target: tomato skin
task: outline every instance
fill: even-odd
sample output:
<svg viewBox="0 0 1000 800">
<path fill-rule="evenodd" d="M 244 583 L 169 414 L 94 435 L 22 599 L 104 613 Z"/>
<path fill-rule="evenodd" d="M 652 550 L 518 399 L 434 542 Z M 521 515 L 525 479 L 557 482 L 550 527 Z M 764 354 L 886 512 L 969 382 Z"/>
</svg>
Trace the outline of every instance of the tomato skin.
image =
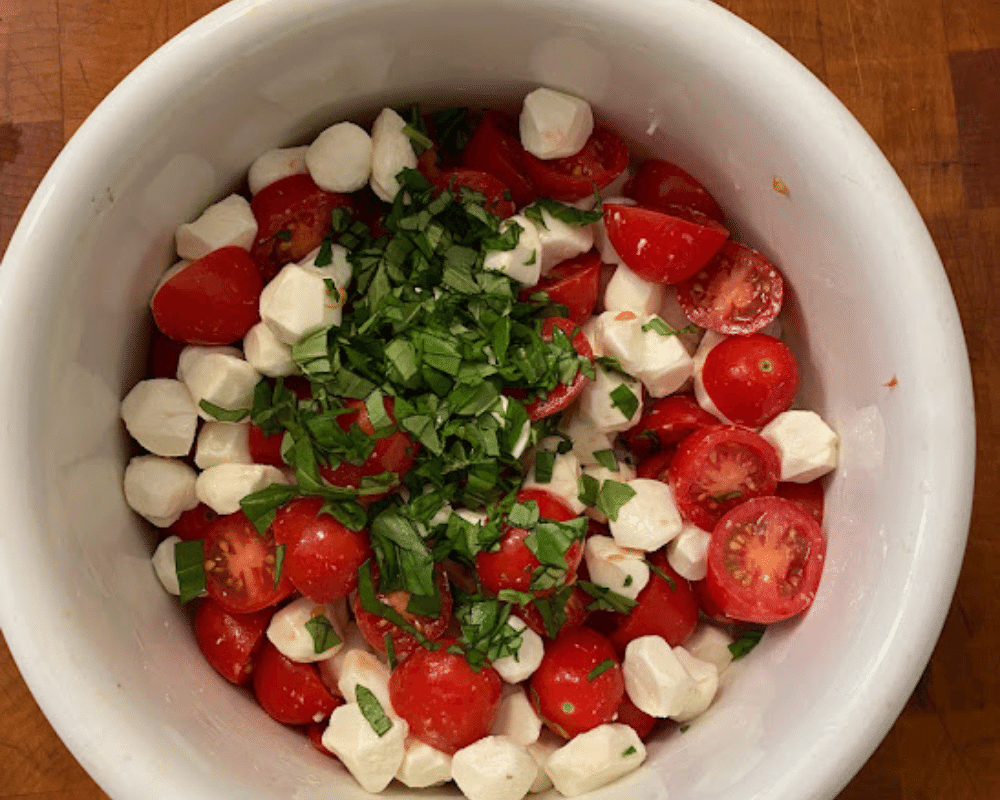
<svg viewBox="0 0 1000 800">
<path fill-rule="evenodd" d="M 499 710 L 502 686 L 501 678 L 491 666 L 486 666 L 476 673 L 463 656 L 448 652 L 445 646 L 434 652 L 421 647 L 395 669 L 389 678 L 389 693 L 394 712 L 409 724 L 411 735 L 445 753 L 452 754 L 488 734 Z"/>
<path fill-rule="evenodd" d="M 759 429 L 791 406 L 799 386 L 799 368 L 795 357 L 791 350 L 778 339 L 764 334 L 728 337 L 711 349 L 705 359 L 701 379 L 705 392 L 723 415 L 734 423 Z"/>
<path fill-rule="evenodd" d="M 586 627 L 577 627 L 560 633 L 556 639 L 548 643 L 540 665 L 530 678 L 529 696 L 536 711 L 548 727 L 563 738 L 570 738 L 612 720 L 620 705 L 624 694 L 624 681 L 618 656 L 611 644 L 604 636 Z M 591 680 L 589 676 L 596 667 L 610 660 L 613 665 Z"/>
<path fill-rule="evenodd" d="M 673 284 L 688 278 L 699 270 L 718 252 L 728 237 L 728 230 L 706 217 L 706 224 L 700 224 L 655 210 L 638 206 L 633 207 L 614 204 L 604 204 L 604 217 L 608 238 L 627 266 L 643 279 L 656 283 Z"/>
<path fill-rule="evenodd" d="M 564 410 L 581 394 L 589 379 L 579 370 L 570 385 L 559 383 L 544 399 L 538 398 L 526 404 L 526 410 L 532 420 L 538 420 Z M 569 319 L 553 317 L 545 320 L 541 332 L 542 338 L 547 341 L 551 341 L 554 328 L 558 327 L 571 338 L 572 345 L 580 355 L 586 357 L 593 363 L 593 351 L 585 335 L 576 323 Z"/>
<path fill-rule="evenodd" d="M 774 495 L 796 502 L 805 510 L 821 525 L 823 521 L 825 498 L 825 494 L 822 478 L 807 483 L 779 482 Z"/>
<path fill-rule="evenodd" d="M 325 747 L 322 742 L 322 737 L 326 730 L 327 726 L 325 722 L 322 723 L 310 722 L 306 729 L 306 734 L 310 742 L 318 752 L 331 758 L 337 759 L 336 755 Z"/>
<path fill-rule="evenodd" d="M 784 292 L 784 279 L 776 267 L 762 255 L 737 242 L 727 241 L 715 256 L 701 269 L 677 285 L 677 300 L 687 317 L 701 327 L 728 335 L 746 335 L 759 332 L 777 317 L 782 307 Z"/>
<path fill-rule="evenodd" d="M 294 498 L 279 509 L 272 525 L 276 543 L 286 546 L 283 572 L 299 592 L 318 603 L 331 603 L 346 597 L 357 588 L 357 572 L 359 567 L 373 555 L 367 531 L 351 531 L 329 514 L 320 512 L 325 500 L 317 497 Z"/>
<path fill-rule="evenodd" d="M 697 623 L 698 607 L 690 582 L 674 571 L 667 560 L 666 551 L 661 550 L 649 555 L 648 561 L 671 580 L 666 580 L 652 570 L 650 580 L 636 598 L 638 605 L 621 618 L 614 630 L 609 633 L 608 638 L 619 653 L 624 654 L 627 644 L 634 639 L 647 635 L 659 635 L 673 647 L 682 644 L 692 633 Z"/>
<path fill-rule="evenodd" d="M 194 628 L 197 643 L 206 660 L 220 675 L 233 684 L 242 685 L 250 681 L 255 657 L 265 643 L 265 634 L 273 613 L 269 608 L 249 614 L 231 614 L 209 597 L 201 600 L 195 613 Z"/>
<path fill-rule="evenodd" d="M 527 529 L 506 527 L 499 544 L 499 548 L 496 552 L 480 551 L 476 557 L 476 569 L 482 585 L 495 594 L 506 588 L 525 592 L 531 591 L 531 579 L 540 562 L 524 542 L 529 533 Z M 564 502 L 546 491 L 533 489 L 519 491 L 516 498 L 518 503 L 537 502 L 540 518 L 564 522 L 577 516 Z M 573 583 L 583 555 L 583 546 L 581 542 L 574 542 L 566 553 L 567 574 L 565 584 Z M 558 587 L 533 592 L 538 596 L 546 596 L 556 591 Z"/>
<path fill-rule="evenodd" d="M 470 138 L 462 157 L 462 166 L 489 173 L 500 179 L 510 190 L 515 206 L 520 208 L 530 204 L 536 197 L 535 189 L 526 175 L 524 161 L 528 154 L 521 145 L 517 117 L 497 111 L 488 111 Z"/>
<path fill-rule="evenodd" d="M 636 467 L 636 473 L 638 478 L 658 480 L 668 484 L 669 472 L 669 467 L 673 460 L 675 452 L 674 448 L 658 451 L 639 462 Z"/>
<path fill-rule="evenodd" d="M 166 535 L 174 535 L 185 541 L 193 541 L 205 538 L 208 531 L 219 517 L 215 511 L 203 503 L 199 503 L 196 507 L 183 512 L 178 519 L 166 531 Z"/>
<path fill-rule="evenodd" d="M 343 703 L 342 698 L 333 696 L 321 681 L 315 665 L 311 663 L 297 663 L 285 657 L 269 641 L 264 644 L 253 674 L 253 688 L 258 701 L 267 714 L 279 722 L 294 725 L 307 725 L 316 721 L 316 717 L 328 718 L 335 708 Z"/>
<path fill-rule="evenodd" d="M 250 253 L 265 283 L 269 282 L 285 264 L 300 261 L 320 245 L 332 226 L 332 211 L 339 207 L 351 207 L 351 201 L 346 195 L 322 190 L 306 173 L 286 177 L 263 188 L 251 199 L 251 209 L 258 223 L 258 234 Z M 282 231 L 288 231 L 287 237 L 278 236 Z"/>
<path fill-rule="evenodd" d="M 168 337 L 157 329 L 153 330 L 148 371 L 149 376 L 153 378 L 165 378 L 176 379 L 180 353 L 186 347 L 186 343 Z"/>
<path fill-rule="evenodd" d="M 250 328 L 259 321 L 259 301 L 263 283 L 247 251 L 238 246 L 218 248 L 190 264 L 171 277 L 156 290 L 151 302 L 152 315 L 159 330 L 168 337 L 188 344 L 203 345 L 228 345 L 242 338 Z"/>
<path fill-rule="evenodd" d="M 562 304 L 568 308 L 568 318 L 578 324 L 582 324 L 592 315 L 598 299 L 602 263 L 599 252 L 592 249 L 586 253 L 567 260 L 556 265 L 535 286 L 520 290 L 519 299 L 523 302 L 528 302 L 531 295 L 540 292 L 546 292 L 551 302 Z"/>
<path fill-rule="evenodd" d="M 627 145 L 615 132 L 602 125 L 595 125 L 593 131 L 581 150 L 574 155 L 555 159 L 540 159 L 525 150 L 524 157 L 525 172 L 539 196 L 570 202 L 593 195 L 595 187 L 602 189 L 622 175 L 628 166 L 629 156 Z"/>
<path fill-rule="evenodd" d="M 495 215 L 504 218 L 514 215 L 516 208 L 511 198 L 511 191 L 501 179 L 487 172 L 465 168 L 457 168 L 442 172 L 435 178 L 431 179 L 434 184 L 442 189 L 446 188 L 454 193 L 457 201 L 460 188 L 465 187 L 484 195 L 486 199 L 485 209 Z"/>
<path fill-rule="evenodd" d="M 752 623 L 769 624 L 787 619 L 803 611 L 811 605 L 820 581 L 825 557 L 826 544 L 820 527 L 811 514 L 793 501 L 771 496 L 751 499 L 726 514 L 714 528 L 708 551 L 708 568 L 705 580 L 708 593 L 723 613 L 734 619 Z"/>
<path fill-rule="evenodd" d="M 582 626 L 587 621 L 589 613 L 586 609 L 587 605 L 593 602 L 591 596 L 577 586 L 574 586 L 564 606 L 565 620 L 556 634 Z M 523 620 L 530 629 L 545 639 L 552 639 L 546 628 L 544 618 L 533 603 L 529 603 L 523 606 L 514 607 L 513 613 Z M 581 569 L 586 565 L 581 563 Z"/>
<path fill-rule="evenodd" d="M 652 158 L 643 162 L 623 189 L 623 194 L 635 200 L 639 205 L 654 208 L 661 208 L 679 206 L 690 208 L 720 222 L 723 218 L 721 209 L 716 201 L 700 182 L 677 165 L 661 159 Z"/>
<path fill-rule="evenodd" d="M 615 722 L 628 725 L 633 728 L 641 739 L 645 740 L 651 733 L 656 723 L 656 718 L 640 710 L 625 693 L 623 697 L 615 718 Z"/>
<path fill-rule="evenodd" d="M 635 457 L 641 461 L 657 451 L 677 444 L 693 431 L 708 425 L 717 424 L 718 420 L 711 414 L 700 407 L 692 395 L 670 395 L 656 399 L 642 415 L 637 424 L 627 431 L 624 436 L 627 445 Z"/>
<path fill-rule="evenodd" d="M 780 469 L 780 459 L 771 444 L 752 431 L 738 426 L 712 425 L 696 430 L 680 443 L 669 470 L 669 480 L 678 509 L 684 518 L 709 532 L 724 514 L 749 498 L 772 494 L 777 486 Z"/>
<path fill-rule="evenodd" d="M 206 589 L 210 597 L 232 614 L 246 614 L 278 604 L 294 592 L 294 587 L 285 573 L 281 574 L 277 588 L 274 583 L 276 547 L 272 528 L 261 535 L 241 510 L 233 514 L 219 517 L 206 532 L 203 548 L 206 564 Z"/>
</svg>

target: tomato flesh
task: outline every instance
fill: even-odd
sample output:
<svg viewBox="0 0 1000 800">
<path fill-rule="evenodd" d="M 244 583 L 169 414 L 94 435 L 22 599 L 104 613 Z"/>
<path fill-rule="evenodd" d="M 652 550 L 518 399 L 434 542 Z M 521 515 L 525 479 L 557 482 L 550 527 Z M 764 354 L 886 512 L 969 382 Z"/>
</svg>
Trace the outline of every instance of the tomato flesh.
<svg viewBox="0 0 1000 800">
<path fill-rule="evenodd" d="M 790 349 L 776 338 L 762 334 L 728 337 L 711 349 L 705 359 L 701 379 L 704 390 L 721 414 L 733 422 L 751 428 L 760 428 L 791 407 L 799 385 L 799 370 L 796 358 Z"/>
<path fill-rule="evenodd" d="M 644 411 L 637 424 L 627 431 L 624 436 L 627 446 L 636 458 L 642 460 L 659 450 L 670 447 L 678 443 L 695 430 L 719 422 L 714 416 L 701 408 L 692 395 L 670 395 L 657 399 Z"/>
<path fill-rule="evenodd" d="M 545 292 L 551 302 L 565 305 L 568 310 L 568 319 L 580 325 L 592 316 L 599 294 L 602 261 L 599 253 L 595 250 L 591 250 L 586 253 L 567 260 L 556 265 L 535 286 L 524 289 L 519 293 L 519 299 L 523 302 L 528 302 L 532 294 Z"/>
<path fill-rule="evenodd" d="M 266 631 L 272 616 L 272 610 L 266 609 L 249 614 L 232 614 L 209 597 L 201 600 L 195 613 L 194 628 L 196 640 L 202 653 L 210 665 L 229 682 L 242 686 L 250 681 L 255 657 L 264 644 Z"/>
<path fill-rule="evenodd" d="M 267 714 L 279 722 L 294 725 L 307 725 L 320 719 L 329 717 L 335 708 L 344 702 L 341 698 L 333 696 L 324 685 L 314 664 L 294 662 L 287 658 L 270 643 L 266 642 L 262 650 L 253 674 L 253 688 L 258 701 Z"/>
<path fill-rule="evenodd" d="M 629 157 L 627 146 L 618 135 L 605 126 L 595 125 L 593 131 L 581 150 L 574 155 L 555 159 L 540 159 L 525 150 L 524 163 L 527 176 L 540 196 L 570 202 L 593 195 L 595 189 L 603 189 L 624 173 L 628 165 Z"/>
<path fill-rule="evenodd" d="M 722 223 L 722 212 L 717 202 L 700 182 L 677 165 L 661 159 L 651 158 L 642 163 L 624 188 L 623 193 L 636 201 L 639 205 L 654 208 L 668 208 L 676 206 L 690 208 Z"/>
</svg>

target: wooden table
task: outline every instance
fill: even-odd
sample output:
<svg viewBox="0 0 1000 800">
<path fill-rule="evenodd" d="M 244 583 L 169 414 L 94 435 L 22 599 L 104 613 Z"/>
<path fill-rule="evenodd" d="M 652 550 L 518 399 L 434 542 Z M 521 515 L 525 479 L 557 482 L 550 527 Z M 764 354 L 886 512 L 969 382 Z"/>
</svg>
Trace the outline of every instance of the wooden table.
<svg viewBox="0 0 1000 800">
<path fill-rule="evenodd" d="M 1000 269 L 1000 1 L 990 0 L 726 0 L 722 4 L 770 35 L 820 77 L 861 121 L 887 155 L 915 199 L 941 252 L 962 316 L 972 362 L 978 412 L 979 458 L 974 511 L 967 558 L 943 634 L 923 680 L 885 741 L 845 791 L 840 800 L 994 800 L 1000 797 L 1000 631 L 996 585 L 1000 569 L 1000 547 L 993 538 L 1000 525 L 1000 426 L 993 403 L 1000 401 L 1000 290 L 993 272 Z M 0 0 L 0 251 L 5 247 L 28 198 L 62 145 L 102 97 L 151 51 L 196 19 L 222 4 L 221 0 Z M 0 799 L 96 800 L 106 797 L 69 754 L 37 708 L 0 639 Z"/>
</svg>

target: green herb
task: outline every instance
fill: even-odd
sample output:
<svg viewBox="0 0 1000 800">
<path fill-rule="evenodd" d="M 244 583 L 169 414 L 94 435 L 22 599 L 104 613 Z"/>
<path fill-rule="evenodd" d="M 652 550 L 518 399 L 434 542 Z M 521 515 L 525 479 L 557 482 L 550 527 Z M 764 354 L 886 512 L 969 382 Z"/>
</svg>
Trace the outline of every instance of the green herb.
<svg viewBox="0 0 1000 800">
<path fill-rule="evenodd" d="M 589 611 L 603 610 L 626 614 L 639 603 L 634 600 L 605 587 L 586 581 L 577 581 L 577 585 L 595 600 L 585 608 Z"/>
<path fill-rule="evenodd" d="M 462 107 L 456 107 L 437 111 L 433 113 L 437 144 L 442 153 L 459 154 L 465 149 L 472 132 L 472 122 L 469 117 L 468 108 Z"/>
<path fill-rule="evenodd" d="M 263 535 L 273 522 L 277 509 L 299 494 L 298 489 L 294 486 L 279 484 L 274 484 L 245 496 L 240 502 L 241 509 L 259 533 Z"/>
<path fill-rule="evenodd" d="M 622 757 L 626 757 L 635 754 L 637 751 L 634 746 L 631 746 L 622 752 Z"/>
<path fill-rule="evenodd" d="M 602 483 L 597 499 L 597 507 L 606 514 L 611 521 L 617 521 L 620 510 L 631 499 L 636 496 L 636 491 L 627 484 L 609 479 Z"/>
<path fill-rule="evenodd" d="M 390 632 L 386 632 L 384 639 L 385 651 L 390 672 L 394 670 L 398 663 L 395 651 L 394 641 Z"/>
<path fill-rule="evenodd" d="M 366 561 L 358 570 L 358 597 L 363 609 L 369 613 L 385 619 L 412 635 L 424 646 L 431 647 L 432 643 L 414 626 L 409 622 L 395 609 L 379 600 L 376 593 L 371 573 L 371 561 Z"/>
<path fill-rule="evenodd" d="M 285 557 L 286 549 L 286 544 L 280 544 L 275 547 L 275 559 L 273 583 L 273 587 L 276 591 L 280 584 Z"/>
<path fill-rule="evenodd" d="M 333 262 L 332 239 L 325 237 L 321 243 L 319 251 L 314 260 L 313 265 L 318 268 L 322 268 L 331 265 Z"/>
<path fill-rule="evenodd" d="M 252 410 L 248 409 L 226 409 L 216 405 L 205 399 L 199 400 L 199 407 L 218 421 L 227 422 L 240 422 L 249 416 Z"/>
<path fill-rule="evenodd" d="M 588 682 L 592 682 L 601 675 L 616 666 L 616 662 L 611 659 L 606 659 L 597 665 L 588 673 L 587 678 Z"/>
<path fill-rule="evenodd" d="M 640 403 L 639 399 L 633 391 L 625 384 L 621 384 L 610 392 L 610 398 L 613 406 L 618 409 L 627 420 L 630 420 L 638 409 Z"/>
<path fill-rule="evenodd" d="M 287 242 L 291 240 L 292 234 L 290 230 L 286 229 L 281 229 L 275 234 L 275 238 L 283 242 Z"/>
<path fill-rule="evenodd" d="M 550 483 L 552 479 L 556 455 L 554 451 L 540 451 L 536 454 L 535 467 L 535 478 L 538 483 Z"/>
<path fill-rule="evenodd" d="M 649 321 L 642 326 L 641 331 L 646 332 L 653 331 L 664 336 L 672 336 L 678 333 L 659 317 L 653 316 Z"/>
<path fill-rule="evenodd" d="M 673 578 L 648 560 L 645 562 L 651 572 L 652 572 L 668 583 L 669 586 L 672 591 L 677 591 L 677 586 Z"/>
<path fill-rule="evenodd" d="M 580 489 L 578 495 L 578 499 L 585 505 L 589 507 L 597 506 L 600 488 L 600 481 L 591 475 L 584 473 L 580 477 Z"/>
<path fill-rule="evenodd" d="M 613 450 L 609 449 L 604 449 L 591 453 L 598 463 L 614 473 L 619 471 L 619 466 L 618 461 Z"/>
<path fill-rule="evenodd" d="M 751 651 L 760 641 L 764 633 L 764 629 L 752 629 L 745 632 L 740 638 L 729 644 L 729 650 L 732 655 L 734 660 L 742 657 Z"/>
<path fill-rule="evenodd" d="M 403 133 L 409 138 L 414 151 L 417 156 L 420 156 L 424 151 L 433 146 L 431 139 L 408 123 L 403 129 Z"/>
<path fill-rule="evenodd" d="M 498 600 L 474 595 L 459 594 L 454 613 L 455 619 L 460 623 L 462 632 L 458 641 L 462 654 L 474 670 L 478 671 L 490 662 L 509 656 L 516 656 L 522 641 L 522 633 L 508 624 L 511 604 Z"/>
<path fill-rule="evenodd" d="M 689 723 L 685 723 L 680 725 L 678 729 L 681 734 L 685 733 L 690 729 L 690 725 Z"/>
<path fill-rule="evenodd" d="M 624 369 L 618 360 L 609 356 L 595 356 L 594 363 L 606 372 L 626 378 L 634 381 L 634 377 Z"/>
<path fill-rule="evenodd" d="M 186 603 L 205 592 L 205 571 L 204 544 L 202 539 L 197 540 L 177 542 L 174 547 L 174 561 L 180 592 L 180 602 Z"/>
<path fill-rule="evenodd" d="M 723 503 L 733 499 L 737 499 L 743 496 L 742 492 L 738 490 L 734 490 L 727 493 L 712 496 L 712 500 L 718 503 Z"/>
<path fill-rule="evenodd" d="M 569 225 L 582 227 L 593 224 L 602 218 L 602 213 L 598 211 L 588 211 L 548 198 L 543 198 L 522 210 L 524 216 L 543 229 L 547 228 L 544 218 L 543 212 L 555 219 Z"/>
<path fill-rule="evenodd" d="M 313 617 L 306 622 L 304 627 L 311 635 L 314 645 L 314 653 L 319 654 L 325 652 L 343 641 L 336 632 L 330 619 L 324 613 Z"/>
<path fill-rule="evenodd" d="M 355 697 L 361 712 L 376 734 L 381 738 L 394 726 L 391 719 L 385 712 L 379 701 L 372 691 L 361 684 L 357 684 L 355 690 Z"/>
<path fill-rule="evenodd" d="M 625 577 L 623 583 L 623 587 L 627 588 L 631 586 L 634 581 L 633 576 L 630 574 Z"/>
</svg>

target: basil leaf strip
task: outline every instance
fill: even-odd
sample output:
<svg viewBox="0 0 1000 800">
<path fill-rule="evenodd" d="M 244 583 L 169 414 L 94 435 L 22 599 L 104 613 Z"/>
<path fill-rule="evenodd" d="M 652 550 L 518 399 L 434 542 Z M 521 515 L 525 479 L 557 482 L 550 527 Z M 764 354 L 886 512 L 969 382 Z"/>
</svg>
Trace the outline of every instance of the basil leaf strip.
<svg viewBox="0 0 1000 800">
<path fill-rule="evenodd" d="M 180 602 L 186 603 L 202 594 L 205 590 L 205 571 L 204 544 L 202 539 L 197 540 L 177 542 L 174 546 L 174 561 L 180 592 Z"/>
<path fill-rule="evenodd" d="M 355 697 L 361 712 L 373 730 L 380 738 L 392 729 L 394 723 L 384 710 L 380 702 L 371 690 L 359 683 L 355 689 Z"/>
</svg>

